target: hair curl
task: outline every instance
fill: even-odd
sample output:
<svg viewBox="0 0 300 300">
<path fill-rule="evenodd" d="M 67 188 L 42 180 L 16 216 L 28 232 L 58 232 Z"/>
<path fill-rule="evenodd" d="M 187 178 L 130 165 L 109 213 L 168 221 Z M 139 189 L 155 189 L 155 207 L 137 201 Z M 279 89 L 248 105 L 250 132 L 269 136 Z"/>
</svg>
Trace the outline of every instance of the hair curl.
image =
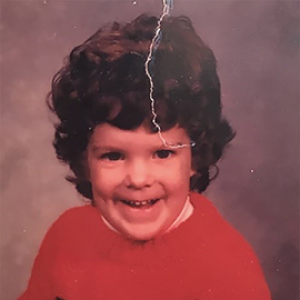
<svg viewBox="0 0 300 300">
<path fill-rule="evenodd" d="M 55 126 L 55 138 L 53 143 L 58 158 L 70 166 L 73 176 L 67 176 L 67 180 L 75 184 L 78 192 L 93 201 L 91 186 L 85 175 L 84 156 L 93 129 L 99 124 L 105 122 L 125 130 L 135 129 L 145 122 L 154 133 L 156 129 L 152 123 L 149 94 L 150 84 L 145 72 L 145 64 L 158 22 L 158 18 L 143 14 L 131 22 L 124 25 L 115 22 L 109 27 L 102 28 L 86 41 L 73 49 L 62 68 L 53 78 L 51 91 L 48 96 L 48 106 L 57 116 L 59 121 Z M 234 134 L 228 122 L 221 116 L 220 83 L 216 68 L 216 60 L 212 51 L 197 35 L 189 18 L 182 16 L 178 17 L 166 17 L 161 24 L 161 39 L 149 66 L 154 85 L 153 94 L 158 121 L 163 131 L 171 128 L 177 124 L 184 128 L 195 145 L 192 149 L 192 167 L 197 173 L 190 178 L 190 189 L 199 192 L 205 191 L 211 180 L 217 176 L 218 170 L 216 163 L 221 157 L 227 144 L 233 139 Z M 212 167 L 216 167 L 217 173 L 211 178 L 209 172 Z"/>
</svg>

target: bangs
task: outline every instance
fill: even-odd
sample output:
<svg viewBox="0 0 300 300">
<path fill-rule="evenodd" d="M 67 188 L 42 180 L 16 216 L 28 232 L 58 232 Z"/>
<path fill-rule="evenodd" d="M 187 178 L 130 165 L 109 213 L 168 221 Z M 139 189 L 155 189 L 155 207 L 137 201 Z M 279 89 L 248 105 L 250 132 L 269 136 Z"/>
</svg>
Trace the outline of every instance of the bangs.
<svg viewBox="0 0 300 300">
<path fill-rule="evenodd" d="M 103 121 L 124 130 L 133 130 L 143 125 L 147 126 L 150 132 L 159 132 L 153 122 L 154 116 L 152 112 L 150 96 L 148 92 L 140 92 L 136 91 L 123 94 L 121 98 L 113 97 L 106 98 L 107 108 L 107 116 Z M 155 106 L 156 120 L 162 131 L 168 130 L 174 126 L 179 122 L 178 113 L 174 105 L 167 105 L 172 104 L 172 100 L 167 101 L 161 98 L 156 100 L 155 101 Z"/>
</svg>

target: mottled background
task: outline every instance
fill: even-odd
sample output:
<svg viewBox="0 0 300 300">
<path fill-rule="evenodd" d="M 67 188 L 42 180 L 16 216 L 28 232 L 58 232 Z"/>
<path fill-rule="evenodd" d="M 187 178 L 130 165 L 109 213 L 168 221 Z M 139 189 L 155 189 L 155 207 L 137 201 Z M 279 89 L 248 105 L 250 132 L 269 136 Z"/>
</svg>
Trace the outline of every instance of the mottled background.
<svg viewBox="0 0 300 300">
<path fill-rule="evenodd" d="M 184 14 L 190 16 L 199 34 L 214 50 L 219 62 L 219 71 L 222 82 L 224 111 L 238 134 L 221 165 L 221 174 L 206 193 L 228 220 L 245 236 L 255 249 L 260 259 L 274 300 L 297 300 L 299 295 L 299 94 L 299 1 L 181 1 L 175 0 L 173 15 Z M 61 65 L 63 59 L 75 45 L 79 44 L 106 22 L 114 20 L 121 21 L 130 20 L 142 12 L 160 13 L 161 1 L 82 1 L 1 1 L 1 8 L 1 261 L 1 299 L 14 300 L 26 286 L 32 264 L 42 238 L 50 224 L 67 208 L 81 204 L 82 200 L 63 178 L 68 169 L 57 162 L 51 144 L 53 133 L 50 116 L 45 105 L 45 96 L 50 86 L 51 78 Z"/>
</svg>

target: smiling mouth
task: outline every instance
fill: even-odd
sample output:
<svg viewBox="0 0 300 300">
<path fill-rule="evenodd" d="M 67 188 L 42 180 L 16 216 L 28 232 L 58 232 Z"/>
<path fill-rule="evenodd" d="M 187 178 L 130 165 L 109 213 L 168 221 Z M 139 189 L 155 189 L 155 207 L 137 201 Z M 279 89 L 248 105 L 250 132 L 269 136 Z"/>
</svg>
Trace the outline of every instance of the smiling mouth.
<svg viewBox="0 0 300 300">
<path fill-rule="evenodd" d="M 120 200 L 122 203 L 128 206 L 135 208 L 147 208 L 152 206 L 156 204 L 160 199 L 158 198 L 159 199 L 154 199 L 141 201 L 125 200 Z"/>
</svg>

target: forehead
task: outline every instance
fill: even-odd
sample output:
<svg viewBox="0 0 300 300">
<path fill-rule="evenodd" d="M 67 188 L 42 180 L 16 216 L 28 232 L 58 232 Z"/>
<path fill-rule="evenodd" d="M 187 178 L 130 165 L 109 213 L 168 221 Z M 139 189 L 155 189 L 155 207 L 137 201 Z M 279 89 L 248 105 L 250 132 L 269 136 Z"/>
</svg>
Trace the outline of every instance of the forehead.
<svg viewBox="0 0 300 300">
<path fill-rule="evenodd" d="M 158 134 L 159 133 L 152 133 L 146 126 L 142 125 L 134 130 L 124 130 L 106 123 L 104 123 L 95 127 L 94 131 L 90 139 L 90 146 L 100 146 L 104 145 L 107 146 L 130 146 L 134 145 L 138 147 L 153 146 L 161 147 L 163 143 Z M 161 133 L 163 138 L 165 139 L 168 144 L 178 144 L 189 143 L 189 138 L 184 129 L 176 125 L 170 129 Z"/>
</svg>

